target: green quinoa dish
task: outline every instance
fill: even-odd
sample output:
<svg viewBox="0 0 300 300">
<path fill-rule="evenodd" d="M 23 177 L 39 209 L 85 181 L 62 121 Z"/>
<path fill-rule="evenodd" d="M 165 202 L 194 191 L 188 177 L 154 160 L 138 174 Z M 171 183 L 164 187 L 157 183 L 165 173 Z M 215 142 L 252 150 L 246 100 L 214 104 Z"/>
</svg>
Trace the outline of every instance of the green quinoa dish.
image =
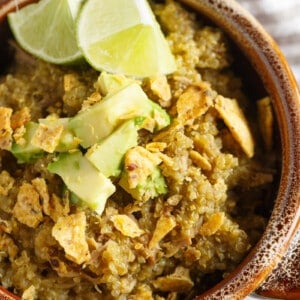
<svg viewBox="0 0 300 300">
<path fill-rule="evenodd" d="M 213 286 L 234 270 L 260 238 L 265 228 L 272 206 L 271 195 L 275 193 L 279 158 L 274 146 L 274 118 L 269 97 L 258 98 L 245 92 L 242 81 L 234 71 L 235 56 L 229 41 L 221 30 L 210 25 L 176 1 L 149 1 L 176 68 L 148 75 L 134 76 L 104 68 L 99 70 L 81 58 L 74 64 L 55 64 L 30 54 L 13 37 L 9 42 L 13 58 L 6 70 L 1 70 L 0 87 L 0 285 L 23 299 L 102 299 L 159 300 L 191 299 Z M 133 67 L 141 67 L 135 62 L 131 62 Z"/>
</svg>

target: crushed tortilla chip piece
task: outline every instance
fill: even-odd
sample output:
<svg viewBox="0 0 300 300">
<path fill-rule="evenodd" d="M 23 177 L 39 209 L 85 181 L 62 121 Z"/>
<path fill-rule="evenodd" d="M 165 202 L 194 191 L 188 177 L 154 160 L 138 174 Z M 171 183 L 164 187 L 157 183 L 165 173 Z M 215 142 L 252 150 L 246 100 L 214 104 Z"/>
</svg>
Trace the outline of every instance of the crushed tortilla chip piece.
<svg viewBox="0 0 300 300">
<path fill-rule="evenodd" d="M 274 124 L 274 119 L 272 106 L 270 97 L 266 97 L 257 101 L 258 117 L 259 124 L 260 130 L 261 131 L 266 150 L 268 151 L 272 150 L 273 146 Z"/>
<path fill-rule="evenodd" d="M 216 148 L 213 144 L 213 140 L 208 138 L 206 137 L 208 136 L 198 135 L 193 139 L 195 149 L 197 152 L 205 154 L 207 157 L 212 158 L 216 155 Z"/>
<path fill-rule="evenodd" d="M 17 197 L 17 201 L 13 209 L 13 215 L 19 222 L 24 224 L 30 227 L 35 228 L 39 225 L 42 220 L 43 220 L 42 207 L 40 203 L 39 196 L 33 185 L 25 182 L 21 186 L 18 193 Z"/>
<path fill-rule="evenodd" d="M 161 142 L 152 142 L 147 144 L 146 145 L 146 149 L 152 152 L 160 152 L 164 151 L 167 146 L 167 143 Z"/>
<path fill-rule="evenodd" d="M 150 79 L 150 87 L 152 91 L 155 95 L 159 97 L 159 102 L 162 107 L 166 107 L 170 106 L 171 102 L 170 103 L 171 97 L 171 91 L 169 83 L 168 85 L 167 77 L 164 75 L 158 75 L 151 78 Z"/>
<path fill-rule="evenodd" d="M 101 93 L 95 92 L 93 93 L 88 97 L 87 98 L 87 99 L 83 101 L 82 105 L 81 110 L 82 111 L 90 107 L 101 100 L 102 98 L 100 94 Z"/>
<path fill-rule="evenodd" d="M 16 129 L 21 127 L 25 125 L 25 124 L 31 120 L 31 117 L 30 112 L 28 107 L 24 107 L 24 108 L 13 113 L 13 114 L 11 117 L 11 126 L 13 130 L 17 130 Z"/>
<path fill-rule="evenodd" d="M 189 153 L 190 157 L 194 163 L 195 165 L 204 170 L 208 170 L 208 171 L 212 169 L 211 163 L 202 155 L 198 152 L 194 150 L 191 150 Z"/>
<path fill-rule="evenodd" d="M 133 238 L 141 236 L 144 232 L 144 231 L 140 229 L 137 223 L 132 219 L 126 215 L 124 215 L 119 214 L 111 217 L 111 219 L 116 229 L 122 233 L 124 235 Z"/>
<path fill-rule="evenodd" d="M 248 157 L 252 157 L 254 154 L 254 140 L 252 135 L 248 124 L 243 112 L 239 106 L 238 102 L 234 99 L 230 99 L 219 95 L 215 100 L 215 107 L 218 112 L 234 138 L 239 144 L 245 153 Z"/>
<path fill-rule="evenodd" d="M 214 234 L 219 230 L 222 225 L 224 221 L 225 216 L 223 212 L 218 212 L 220 213 L 215 213 L 211 215 L 207 221 L 200 227 L 200 234 L 207 236 L 213 235 Z"/>
<path fill-rule="evenodd" d="M 170 215 L 163 215 L 158 219 L 155 230 L 154 229 L 153 235 L 149 243 L 149 249 L 152 249 L 158 246 L 159 242 L 176 226 L 176 222 L 174 217 Z"/>
<path fill-rule="evenodd" d="M 168 292 L 187 292 L 193 288 L 194 284 L 190 277 L 189 272 L 189 270 L 181 266 L 179 266 L 174 270 L 176 271 L 172 274 L 165 276 L 160 277 L 153 281 L 153 284 L 155 288 L 161 291 Z"/>
<path fill-rule="evenodd" d="M 177 101 L 176 106 L 178 114 L 178 118 L 185 124 L 192 124 L 195 119 L 201 116 L 206 113 L 208 109 L 212 106 L 213 102 L 211 97 L 206 94 L 206 90 L 199 86 L 189 86 L 180 96 Z"/>
<path fill-rule="evenodd" d="M 9 150 L 10 150 L 12 143 L 12 135 L 13 131 L 11 127 L 11 121 L 10 121 L 12 113 L 12 108 L 0 107 L 0 149 Z"/>
<path fill-rule="evenodd" d="M 29 287 L 25 289 L 22 295 L 22 300 L 29 300 L 36 299 L 37 293 L 36 294 L 36 289 L 34 285 L 30 285 Z"/>
<path fill-rule="evenodd" d="M 154 169 L 162 160 L 156 155 L 147 150 L 144 147 L 138 146 L 135 147 L 128 150 L 125 156 L 125 162 L 124 160 L 125 167 L 128 171 L 128 184 L 130 189 L 136 188 L 139 183 L 145 181 L 149 175 L 153 173 Z"/>
<path fill-rule="evenodd" d="M 49 215 L 53 221 L 57 221 L 59 217 L 62 217 L 67 216 L 70 211 L 69 202 L 63 203 L 62 199 L 55 194 L 52 194 L 49 201 Z"/>
<path fill-rule="evenodd" d="M 44 124 L 39 124 L 39 125 L 31 141 L 32 145 L 36 146 L 42 149 L 47 152 L 52 153 L 54 152 L 56 148 L 59 143 L 59 140 L 61 136 L 64 129 L 63 125 L 57 125 L 53 126 Z"/>
<path fill-rule="evenodd" d="M 81 264 L 88 261 L 91 258 L 85 233 L 86 227 L 86 217 L 84 212 L 80 212 L 75 214 L 74 214 L 63 217 L 58 218 L 57 223 L 53 227 L 52 231 L 52 235 L 59 243 L 65 251 L 66 258 L 78 264 Z"/>
</svg>

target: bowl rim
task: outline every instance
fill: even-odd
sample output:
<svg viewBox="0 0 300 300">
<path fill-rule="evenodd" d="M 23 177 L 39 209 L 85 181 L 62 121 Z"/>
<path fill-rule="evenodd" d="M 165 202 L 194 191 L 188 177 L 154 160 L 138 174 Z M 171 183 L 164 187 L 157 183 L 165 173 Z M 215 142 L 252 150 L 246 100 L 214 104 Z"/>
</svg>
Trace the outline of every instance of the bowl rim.
<svg viewBox="0 0 300 300">
<path fill-rule="evenodd" d="M 281 175 L 280 184 L 273 212 L 263 235 L 260 240 L 238 267 L 236 270 L 215 286 L 195 299 L 242 299 L 256 289 L 278 264 L 285 252 L 296 231 L 300 228 L 300 106 L 299 88 L 285 57 L 276 43 L 257 20 L 234 0 L 176 0 L 190 6 L 196 11 L 206 16 L 225 31 L 234 41 L 242 51 L 255 69 L 272 99 L 279 128 L 280 139 L 282 144 L 282 152 Z M 7 14 L 16 9 L 16 2 L 12 0 L 0 0 L 0 22 L 4 20 Z M 18 0 L 18 8 L 38 0 Z M 20 299 L 16 297 L 7 299 Z M 7 297 L 12 297 L 9 292 Z M 283 219 L 284 223 L 279 221 Z"/>
<path fill-rule="evenodd" d="M 240 299 L 246 296 L 257 288 L 278 264 L 286 251 L 288 246 L 296 232 L 300 227 L 300 102 L 299 87 L 287 61 L 279 47 L 270 35 L 256 19 L 238 3 L 234 0 L 179 0 L 207 17 L 226 32 L 243 52 L 259 76 L 272 100 L 279 129 L 280 138 L 282 145 L 281 175 L 279 188 L 274 208 L 266 229 L 260 240 L 238 267 L 235 271 L 214 287 L 196 298 L 199 299 Z"/>
</svg>

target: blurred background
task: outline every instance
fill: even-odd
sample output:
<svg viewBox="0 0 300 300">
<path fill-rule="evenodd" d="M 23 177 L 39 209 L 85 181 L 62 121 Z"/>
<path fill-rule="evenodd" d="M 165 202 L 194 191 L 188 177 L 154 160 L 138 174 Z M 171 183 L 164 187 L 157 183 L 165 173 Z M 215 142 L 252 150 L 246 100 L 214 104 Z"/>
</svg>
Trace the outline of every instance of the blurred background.
<svg viewBox="0 0 300 300">
<path fill-rule="evenodd" d="M 300 86 L 300 0 L 238 0 L 238 2 L 254 15 L 277 42 L 287 59 Z"/>
</svg>

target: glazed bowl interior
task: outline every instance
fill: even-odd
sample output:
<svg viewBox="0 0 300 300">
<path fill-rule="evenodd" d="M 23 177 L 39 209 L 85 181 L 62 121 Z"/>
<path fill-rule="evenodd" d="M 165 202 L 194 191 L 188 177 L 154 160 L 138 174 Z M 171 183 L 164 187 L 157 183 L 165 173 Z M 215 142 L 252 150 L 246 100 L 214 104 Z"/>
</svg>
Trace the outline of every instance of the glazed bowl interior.
<svg viewBox="0 0 300 300">
<path fill-rule="evenodd" d="M 241 299 L 257 288 L 282 258 L 293 235 L 299 227 L 300 163 L 300 115 L 299 92 L 294 78 L 286 61 L 278 47 L 272 39 L 256 21 L 236 3 L 230 0 L 180 0 L 186 5 L 223 29 L 234 43 L 234 52 L 237 58 L 234 67 L 239 75 L 245 79 L 245 89 L 251 91 L 250 95 L 255 95 L 255 99 L 270 95 L 273 103 L 278 130 L 278 147 L 281 153 L 280 177 L 278 179 L 278 186 L 271 197 L 276 198 L 268 225 L 261 239 L 235 271 L 218 284 L 199 297 L 199 299 Z M 10 54 L 7 43 L 10 34 L 4 18 L 7 12 L 14 9 L 13 1 L 0 1 L 0 36 L 1 40 L 0 57 L 0 73 L 5 73 L 5 68 L 9 61 Z M 32 1 L 19 1 L 21 5 Z"/>
<path fill-rule="evenodd" d="M 299 170 L 300 164 L 300 114 L 299 89 L 292 73 L 282 53 L 275 42 L 255 19 L 234 1 L 223 1 L 219 0 L 213 1 L 181 0 L 222 28 L 231 38 L 237 47 L 238 67 L 242 72 L 241 76 L 246 80 L 246 87 L 257 95 L 262 97 L 265 92 L 271 96 L 278 126 L 279 134 L 277 142 L 281 152 L 281 171 L 278 190 L 275 197 L 275 204 L 265 232 L 259 242 L 237 269 L 218 285 L 199 297 L 199 299 L 240 299 L 258 287 L 281 259 L 295 233 L 299 227 L 300 174 Z"/>
</svg>

